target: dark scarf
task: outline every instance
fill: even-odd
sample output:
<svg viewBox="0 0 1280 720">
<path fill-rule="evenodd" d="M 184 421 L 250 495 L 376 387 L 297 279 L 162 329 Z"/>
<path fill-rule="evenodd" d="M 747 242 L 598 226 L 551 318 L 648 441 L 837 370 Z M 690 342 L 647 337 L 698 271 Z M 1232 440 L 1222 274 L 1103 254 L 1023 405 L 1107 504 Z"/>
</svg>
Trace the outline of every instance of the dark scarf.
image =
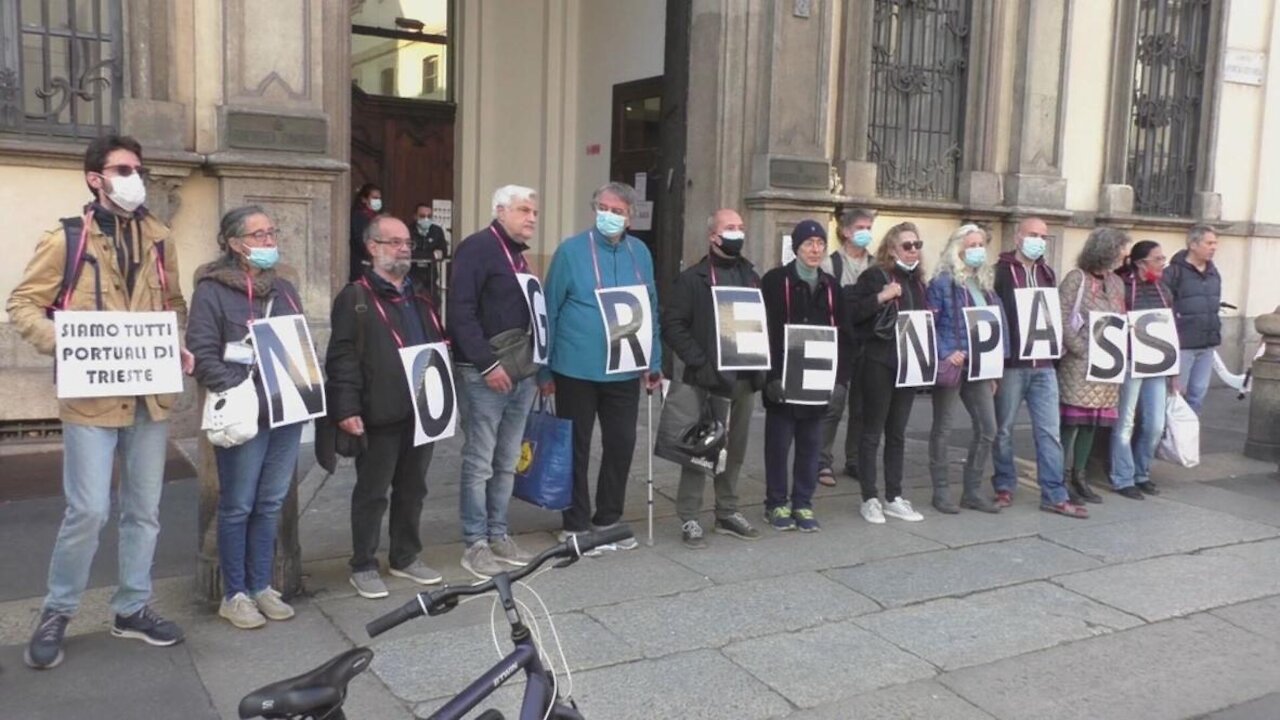
<svg viewBox="0 0 1280 720">
<path fill-rule="evenodd" d="M 224 254 L 221 258 L 199 267 L 196 271 L 194 278 L 196 284 L 206 279 L 212 280 L 241 293 L 247 293 L 247 278 L 250 277 L 238 258 L 229 254 Z M 259 271 L 253 278 L 253 290 L 255 296 L 266 297 L 274 291 L 276 272 L 273 268 Z"/>
</svg>

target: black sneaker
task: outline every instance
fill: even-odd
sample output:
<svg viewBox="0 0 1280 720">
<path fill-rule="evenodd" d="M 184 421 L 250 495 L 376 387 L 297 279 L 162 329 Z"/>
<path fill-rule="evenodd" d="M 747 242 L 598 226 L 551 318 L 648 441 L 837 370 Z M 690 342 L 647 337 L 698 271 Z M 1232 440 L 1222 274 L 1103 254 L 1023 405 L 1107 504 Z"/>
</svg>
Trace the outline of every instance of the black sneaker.
<svg viewBox="0 0 1280 720">
<path fill-rule="evenodd" d="M 760 538 L 760 532 L 751 525 L 742 514 L 739 512 L 723 518 L 717 518 L 714 523 L 714 532 L 735 537 L 742 540 L 752 541 Z"/>
<path fill-rule="evenodd" d="M 63 661 L 64 657 L 63 647 L 65 632 L 71 616 L 45 609 L 24 653 L 24 662 L 33 669 L 47 669 L 55 667 Z"/>
<path fill-rule="evenodd" d="M 138 639 L 154 646 L 171 646 L 184 640 L 184 634 L 177 624 L 161 617 L 148 606 L 144 607 L 130 616 L 116 615 L 110 632 L 114 637 Z"/>
<path fill-rule="evenodd" d="M 1159 491 L 1153 481 L 1145 481 L 1143 482 L 1137 482 L 1136 485 L 1140 490 L 1142 492 L 1148 495 L 1159 495 Z"/>
<path fill-rule="evenodd" d="M 1127 487 L 1116 490 L 1117 494 L 1133 500 L 1141 500 L 1145 499 L 1144 493 L 1138 488 L 1134 486 L 1129 486 Z"/>
<path fill-rule="evenodd" d="M 856 480 L 859 478 L 859 472 L 856 464 L 846 464 L 844 468 L 844 474 L 850 478 Z"/>
</svg>

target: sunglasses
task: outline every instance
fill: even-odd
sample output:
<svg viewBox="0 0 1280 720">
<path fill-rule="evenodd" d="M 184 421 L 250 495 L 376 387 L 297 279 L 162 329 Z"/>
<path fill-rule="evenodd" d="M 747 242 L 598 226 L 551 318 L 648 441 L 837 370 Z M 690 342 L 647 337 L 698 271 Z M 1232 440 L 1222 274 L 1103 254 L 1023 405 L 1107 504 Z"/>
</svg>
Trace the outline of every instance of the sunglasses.
<svg viewBox="0 0 1280 720">
<path fill-rule="evenodd" d="M 917 240 L 918 241 L 907 241 L 900 243 L 899 247 L 904 250 L 911 251 L 922 250 L 925 242 Z"/>
</svg>

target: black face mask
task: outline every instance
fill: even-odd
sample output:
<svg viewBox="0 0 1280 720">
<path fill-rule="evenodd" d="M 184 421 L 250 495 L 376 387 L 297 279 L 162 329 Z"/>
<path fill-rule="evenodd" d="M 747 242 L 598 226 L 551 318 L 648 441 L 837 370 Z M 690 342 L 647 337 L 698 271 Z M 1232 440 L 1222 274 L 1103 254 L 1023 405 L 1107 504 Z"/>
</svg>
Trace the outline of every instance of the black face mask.
<svg viewBox="0 0 1280 720">
<path fill-rule="evenodd" d="M 720 248 L 723 253 L 731 257 L 739 257 L 745 244 L 745 238 L 728 239 L 720 236 Z"/>
</svg>

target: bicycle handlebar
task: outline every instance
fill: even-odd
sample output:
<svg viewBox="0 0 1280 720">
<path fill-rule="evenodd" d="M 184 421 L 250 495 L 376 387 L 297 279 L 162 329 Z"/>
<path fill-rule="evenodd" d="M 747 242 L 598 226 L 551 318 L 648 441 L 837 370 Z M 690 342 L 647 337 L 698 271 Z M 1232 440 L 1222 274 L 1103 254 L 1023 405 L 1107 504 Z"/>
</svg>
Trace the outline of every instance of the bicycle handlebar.
<svg viewBox="0 0 1280 720">
<path fill-rule="evenodd" d="M 460 598 L 488 593 L 496 589 L 492 579 L 470 586 L 447 586 L 434 592 L 424 591 L 400 607 L 373 620 L 366 625 L 366 630 L 371 639 L 409 620 L 428 614 L 434 616 L 447 612 L 456 606 Z M 507 573 L 511 582 L 517 582 L 535 571 L 546 562 L 554 558 L 564 558 L 574 561 L 598 546 L 615 543 L 633 537 L 633 531 L 626 525 L 619 526 L 595 532 L 577 534 L 566 540 L 543 551 L 526 566 Z"/>
</svg>

